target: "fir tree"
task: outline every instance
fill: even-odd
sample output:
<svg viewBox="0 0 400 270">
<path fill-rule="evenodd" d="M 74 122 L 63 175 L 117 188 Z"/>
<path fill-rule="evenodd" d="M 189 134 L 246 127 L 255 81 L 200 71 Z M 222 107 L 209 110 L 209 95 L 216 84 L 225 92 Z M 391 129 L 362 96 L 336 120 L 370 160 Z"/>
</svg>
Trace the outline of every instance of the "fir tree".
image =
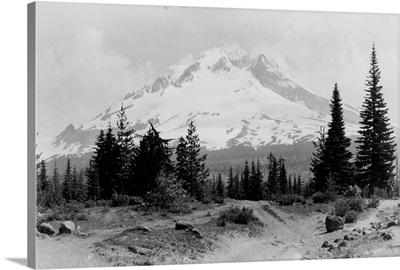
<svg viewBox="0 0 400 270">
<path fill-rule="evenodd" d="M 331 121 L 328 125 L 327 137 L 325 143 L 325 153 L 323 156 L 323 161 L 325 164 L 326 169 L 336 186 L 340 192 L 344 191 L 348 186 L 352 184 L 352 165 L 350 161 L 352 154 L 348 149 L 351 144 L 350 138 L 347 138 L 345 134 L 345 124 L 343 118 L 343 111 L 339 89 L 335 83 L 330 106 L 331 110 Z"/>
<path fill-rule="evenodd" d="M 201 200 L 203 196 L 203 188 L 205 179 L 208 177 L 209 173 L 205 166 L 205 161 L 208 155 L 200 155 L 200 140 L 196 132 L 196 128 L 192 120 L 189 124 L 188 133 L 186 137 L 188 158 L 187 160 L 188 164 L 188 178 L 190 185 L 189 194 L 198 200 Z"/>
<path fill-rule="evenodd" d="M 285 162 L 284 158 L 280 157 L 278 161 L 279 177 L 278 175 L 279 190 L 280 194 L 287 194 L 287 186 L 288 188 L 287 179 L 287 174 L 285 166 Z"/>
<path fill-rule="evenodd" d="M 293 185 L 292 178 L 290 174 L 288 177 L 288 194 L 293 194 L 294 192 L 294 191 L 293 187 L 297 185 Z M 296 183 L 296 178 L 295 181 Z"/>
<path fill-rule="evenodd" d="M 100 199 L 100 189 L 98 176 L 94 166 L 94 162 L 92 159 L 89 161 L 89 165 L 86 169 L 85 176 L 86 174 L 87 180 L 86 186 L 87 190 L 87 198 L 90 200 L 95 200 L 95 201 Z"/>
<path fill-rule="evenodd" d="M 361 121 L 361 127 L 359 131 L 360 137 L 355 141 L 358 143 L 356 160 L 357 176 L 357 184 L 362 187 L 369 185 L 369 195 L 372 195 L 375 187 L 384 188 L 387 186 L 390 180 L 394 175 L 394 170 L 395 150 L 396 146 L 393 135 L 393 130 L 389 122 L 387 105 L 384 100 L 382 91 L 382 86 L 380 86 L 380 70 L 378 66 L 377 53 L 373 45 L 371 56 L 371 66 L 366 84 L 367 87 L 365 100 L 363 104 L 363 109 L 360 113 Z"/>
<path fill-rule="evenodd" d="M 117 138 L 117 148 L 118 156 L 117 154 L 118 163 L 117 180 L 115 184 L 115 189 L 116 193 L 120 194 L 133 193 L 132 189 L 133 185 L 132 172 L 132 163 L 134 144 L 133 138 L 135 130 L 129 130 L 129 122 L 125 113 L 125 109 L 122 104 L 119 112 L 117 115 L 118 119 L 117 124 L 118 129 Z"/>
<path fill-rule="evenodd" d="M 297 178 L 297 194 L 300 195 L 302 194 L 302 184 L 301 177 L 300 174 Z M 295 182 L 295 179 L 294 180 Z"/>
<path fill-rule="evenodd" d="M 249 161 L 245 160 L 245 164 L 242 176 L 242 185 L 243 199 L 248 200 L 249 200 L 251 196 L 250 191 L 250 172 L 248 162 Z"/>
<path fill-rule="evenodd" d="M 68 156 L 67 160 L 66 171 L 65 169 L 64 179 L 62 187 L 62 193 L 63 197 L 67 203 L 73 199 L 73 183 L 72 185 L 73 178 L 71 168 L 70 159 Z"/>
<path fill-rule="evenodd" d="M 271 152 L 268 157 L 268 175 L 267 184 L 269 196 L 270 199 L 271 197 L 271 196 L 276 194 L 278 191 L 278 174 L 279 176 L 278 170 L 278 166 L 277 161 L 275 157 Z"/>
<path fill-rule="evenodd" d="M 37 205 L 43 206 L 46 207 L 50 207 L 51 201 L 51 186 L 48 178 L 45 161 L 41 160 L 39 164 L 39 172 L 37 178 Z"/>
<path fill-rule="evenodd" d="M 79 201 L 78 200 L 79 195 L 80 189 L 79 191 L 78 177 L 76 169 L 76 166 L 73 166 L 72 174 L 71 189 L 71 200 Z"/>
<path fill-rule="evenodd" d="M 311 166 L 310 170 L 313 174 L 312 181 L 312 187 L 313 191 L 318 192 L 318 191 L 323 192 L 327 187 L 327 181 L 328 175 L 326 165 L 324 161 L 325 159 L 326 138 L 326 134 L 325 129 L 321 128 L 319 132 L 320 136 L 317 139 L 317 141 L 313 141 L 313 144 L 316 149 L 311 160 Z"/>
<path fill-rule="evenodd" d="M 232 198 L 236 198 L 236 193 L 234 179 L 233 173 L 233 169 L 234 168 L 230 167 L 229 172 L 227 186 L 227 197 Z"/>
<path fill-rule="evenodd" d="M 172 150 L 168 145 L 169 141 L 161 138 L 158 132 L 150 122 L 150 127 L 148 131 L 141 139 L 139 145 L 135 150 L 134 155 L 133 171 L 135 180 L 135 194 L 144 197 L 147 193 L 157 189 L 157 178 L 160 174 L 167 178 L 175 171 L 171 160 Z"/>
<path fill-rule="evenodd" d="M 54 166 L 51 180 L 53 189 L 52 196 L 52 201 L 54 205 L 61 205 L 63 200 L 62 192 L 62 188 L 61 184 L 60 177 L 56 163 L 55 162 Z"/>
<path fill-rule="evenodd" d="M 188 167 L 189 167 L 188 160 L 188 153 L 187 142 L 184 137 L 180 137 L 176 149 L 176 157 L 175 174 L 177 181 L 181 182 L 183 187 L 186 191 L 190 193 L 191 187 L 189 176 Z M 193 193 L 189 195 L 193 196 Z"/>
<path fill-rule="evenodd" d="M 85 182 L 84 176 L 84 172 L 82 168 L 79 173 L 77 184 L 77 201 L 82 202 L 86 201 L 87 199 L 87 186 Z"/>
<path fill-rule="evenodd" d="M 241 194 L 240 196 L 241 192 L 240 183 L 239 173 L 237 172 L 234 177 L 234 192 L 235 190 L 234 195 L 235 193 L 234 199 L 241 199 Z"/>
<path fill-rule="evenodd" d="M 217 178 L 216 189 L 217 196 L 218 198 L 222 198 L 222 200 L 225 196 L 225 185 L 222 179 L 222 177 L 221 173 L 219 173 Z"/>
</svg>

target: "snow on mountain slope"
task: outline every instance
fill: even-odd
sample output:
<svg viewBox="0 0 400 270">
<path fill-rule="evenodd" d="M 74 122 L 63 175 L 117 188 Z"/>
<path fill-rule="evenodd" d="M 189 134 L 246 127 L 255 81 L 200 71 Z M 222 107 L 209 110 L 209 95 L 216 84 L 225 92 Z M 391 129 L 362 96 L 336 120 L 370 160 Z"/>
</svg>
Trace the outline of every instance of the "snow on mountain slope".
<svg viewBox="0 0 400 270">
<path fill-rule="evenodd" d="M 262 55 L 254 57 L 242 50 L 219 48 L 214 48 L 202 53 L 195 62 L 187 66 L 171 66 L 163 77 L 157 78 L 152 86 L 145 86 L 141 89 L 126 96 L 124 100 L 115 103 L 93 119 L 78 128 L 70 125 L 44 150 L 44 156 L 75 154 L 91 151 L 99 130 L 107 128 L 108 122 L 115 128 L 117 120 L 117 114 L 123 104 L 130 122 L 138 134 L 144 134 L 149 128 L 148 122 L 152 122 L 163 137 L 175 140 L 186 135 L 188 123 L 192 120 L 195 122 L 202 144 L 209 149 L 219 149 L 241 144 L 256 147 L 262 145 L 283 143 L 290 144 L 299 140 L 309 140 L 315 137 L 320 126 L 326 126 L 329 119 L 329 100 L 318 96 L 303 88 L 280 71 L 278 65 L 272 60 Z M 351 135 L 355 135 L 357 128 L 357 110 L 349 106 L 345 106 L 346 131 Z"/>
</svg>

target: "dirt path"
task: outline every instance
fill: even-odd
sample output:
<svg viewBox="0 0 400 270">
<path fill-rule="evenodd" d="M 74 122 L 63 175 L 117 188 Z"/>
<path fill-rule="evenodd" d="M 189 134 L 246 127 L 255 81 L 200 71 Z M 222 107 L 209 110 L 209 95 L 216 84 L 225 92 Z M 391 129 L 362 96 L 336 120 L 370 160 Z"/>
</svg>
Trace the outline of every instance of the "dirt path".
<svg viewBox="0 0 400 270">
<path fill-rule="evenodd" d="M 255 213 L 261 221 L 267 225 L 261 235 L 256 238 L 250 238 L 246 236 L 234 235 L 223 236 L 220 240 L 220 250 L 207 255 L 202 262 L 208 263 L 213 262 L 248 262 L 253 261 L 286 260 L 313 259 L 333 257 L 335 255 L 327 255 L 327 252 L 321 248 L 322 243 L 326 240 L 332 241 L 338 238 L 342 238 L 344 234 L 349 233 L 352 229 L 357 228 L 371 227 L 371 222 L 373 223 L 382 221 L 383 215 L 390 215 L 397 206 L 400 201 L 382 201 L 378 209 L 370 210 L 364 218 L 354 224 L 346 224 L 344 230 L 326 234 L 325 221 L 326 214 L 314 212 L 310 215 L 305 217 L 301 217 L 294 214 L 288 214 L 281 211 L 277 208 L 270 205 L 269 206 L 284 222 L 280 221 L 262 209 L 262 205 L 269 204 L 266 202 L 244 202 L 240 205 L 254 209 Z M 399 230 L 397 226 L 392 232 L 394 237 L 391 242 L 384 242 L 373 246 L 374 250 L 368 250 L 368 254 L 373 254 L 379 256 L 399 256 Z"/>
<path fill-rule="evenodd" d="M 123 230 L 122 229 L 114 230 L 100 230 L 91 232 L 91 236 L 83 238 L 83 237 L 67 235 L 42 239 L 37 237 L 37 257 L 36 255 L 37 263 L 37 268 L 70 268 L 93 267 L 111 266 L 111 264 L 103 258 L 92 251 L 93 244 L 102 241 L 119 233 Z"/>
</svg>

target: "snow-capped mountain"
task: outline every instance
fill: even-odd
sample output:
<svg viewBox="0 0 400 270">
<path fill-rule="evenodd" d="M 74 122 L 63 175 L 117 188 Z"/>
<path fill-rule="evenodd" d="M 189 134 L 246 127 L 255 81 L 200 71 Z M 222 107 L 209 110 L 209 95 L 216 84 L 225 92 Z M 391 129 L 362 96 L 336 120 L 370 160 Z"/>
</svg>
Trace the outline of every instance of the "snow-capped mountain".
<svg viewBox="0 0 400 270">
<path fill-rule="evenodd" d="M 78 154 L 91 151 L 99 130 L 106 129 L 108 123 L 115 127 L 117 120 L 117 114 L 123 103 L 129 121 L 138 134 L 144 134 L 148 129 L 150 121 L 160 131 L 163 138 L 176 139 L 186 135 L 188 123 L 194 121 L 202 144 L 209 149 L 219 149 L 241 144 L 257 147 L 263 145 L 284 143 L 289 144 L 302 140 L 314 139 L 321 126 L 326 126 L 329 120 L 329 99 L 321 97 L 299 85 L 279 70 L 278 65 L 271 59 L 263 55 L 252 56 L 244 50 L 220 48 L 214 48 L 204 52 L 189 66 L 176 65 L 169 67 L 164 76 L 157 78 L 151 86 L 147 85 L 140 89 L 129 94 L 122 100 L 115 103 L 88 122 L 78 127 L 71 124 L 55 138 L 44 152 L 45 157 L 56 155 Z M 358 128 L 358 110 L 348 105 L 344 105 L 344 113 L 346 124 L 346 131 L 351 135 L 355 135 Z"/>
</svg>

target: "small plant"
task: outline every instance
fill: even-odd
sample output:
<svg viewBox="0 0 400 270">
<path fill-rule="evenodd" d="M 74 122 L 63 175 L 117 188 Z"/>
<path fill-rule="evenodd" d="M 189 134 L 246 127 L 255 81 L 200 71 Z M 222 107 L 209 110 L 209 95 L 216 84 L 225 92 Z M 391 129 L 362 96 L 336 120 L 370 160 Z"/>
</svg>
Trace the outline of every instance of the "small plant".
<svg viewBox="0 0 400 270">
<path fill-rule="evenodd" d="M 289 194 L 287 195 L 283 195 L 277 198 L 279 199 L 275 200 L 281 205 L 285 206 L 289 205 L 293 205 L 295 203 L 300 203 L 305 204 L 306 202 L 303 196 L 298 195 L 294 194 Z"/>
<path fill-rule="evenodd" d="M 351 211 L 346 212 L 344 216 L 345 222 L 346 223 L 353 223 L 357 221 L 359 213 L 354 210 L 349 210 Z"/>
<path fill-rule="evenodd" d="M 329 192 L 321 193 L 323 192 L 318 192 L 314 194 L 313 194 L 311 198 L 312 198 L 313 203 L 325 203 L 330 202 L 335 200 L 336 196 L 333 192 Z"/>
<path fill-rule="evenodd" d="M 365 209 L 365 202 L 363 198 L 359 197 L 352 197 L 347 199 L 350 210 L 353 210 L 359 212 L 363 212 Z"/>
<path fill-rule="evenodd" d="M 344 217 L 346 214 L 350 209 L 348 204 L 348 200 L 347 200 L 343 198 L 339 198 L 339 199 L 335 201 L 334 206 L 334 215 L 342 217 Z"/>
<path fill-rule="evenodd" d="M 111 199 L 111 206 L 113 207 L 124 206 L 128 206 L 130 203 L 130 196 L 124 194 L 120 194 L 114 193 Z"/>
<path fill-rule="evenodd" d="M 357 197 L 361 197 L 361 193 L 362 193 L 361 189 L 357 186 L 356 185 L 354 186 L 349 186 L 345 192 L 344 193 L 344 197 L 348 198 Z"/>
<path fill-rule="evenodd" d="M 92 208 L 97 206 L 96 201 L 92 200 L 89 200 L 84 203 L 86 209 L 87 208 Z"/>
<path fill-rule="evenodd" d="M 379 207 L 380 203 L 380 198 L 376 196 L 372 197 L 372 198 L 367 205 L 367 208 L 375 208 Z"/>
<path fill-rule="evenodd" d="M 255 215 L 254 216 L 253 210 L 248 208 L 244 207 L 241 209 L 237 206 L 230 206 L 228 209 L 220 213 L 220 215 L 218 219 L 222 219 L 228 222 L 234 223 L 237 224 L 249 224 L 250 222 L 261 223 Z"/>
</svg>

